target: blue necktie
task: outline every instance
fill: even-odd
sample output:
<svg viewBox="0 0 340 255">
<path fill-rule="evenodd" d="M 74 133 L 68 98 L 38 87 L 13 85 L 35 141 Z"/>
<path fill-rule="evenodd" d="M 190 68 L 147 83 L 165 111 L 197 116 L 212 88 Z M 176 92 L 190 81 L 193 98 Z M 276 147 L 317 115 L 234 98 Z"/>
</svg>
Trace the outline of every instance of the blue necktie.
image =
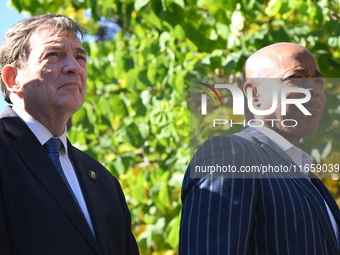
<svg viewBox="0 0 340 255">
<path fill-rule="evenodd" d="M 68 181 L 62 168 L 62 167 L 59 156 L 59 148 L 60 150 L 62 144 L 60 140 L 58 139 L 50 138 L 45 144 L 44 146 L 48 154 L 54 165 L 58 171 L 60 175 L 70 192 L 77 204 L 81 211 L 82 211 L 77 199 Z"/>
<path fill-rule="evenodd" d="M 73 191 L 66 177 L 61 165 L 60 158 L 59 149 L 61 148 L 62 144 L 60 140 L 58 139 L 50 138 L 45 144 L 44 146 L 51 160 L 58 171 L 60 175 L 70 192 L 75 201 L 83 216 L 86 221 L 89 225 L 92 233 L 95 237 L 95 234 L 92 226 L 85 216 L 85 215 Z"/>
</svg>

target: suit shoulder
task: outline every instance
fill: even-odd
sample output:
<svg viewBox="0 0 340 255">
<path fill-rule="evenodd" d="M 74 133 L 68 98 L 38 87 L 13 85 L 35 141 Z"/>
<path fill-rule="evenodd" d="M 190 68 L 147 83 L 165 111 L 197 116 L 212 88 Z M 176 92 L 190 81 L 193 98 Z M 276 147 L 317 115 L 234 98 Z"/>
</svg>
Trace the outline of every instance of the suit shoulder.
<svg viewBox="0 0 340 255">
<path fill-rule="evenodd" d="M 256 150 L 256 146 L 252 140 L 252 139 L 239 133 L 226 136 L 216 136 L 209 139 L 201 146 L 198 149 L 195 153 L 190 163 L 191 167 L 198 165 L 200 166 L 217 164 L 223 165 L 227 165 L 232 162 L 234 165 L 245 161 L 250 150 Z"/>
<path fill-rule="evenodd" d="M 243 135 L 240 133 L 236 133 L 226 136 L 217 136 L 210 138 L 202 144 L 198 150 L 208 150 L 224 152 L 231 150 L 235 151 L 236 150 L 247 150 L 248 146 L 254 142 L 252 139 L 247 136 Z"/>
<path fill-rule="evenodd" d="M 208 177 L 213 170 L 215 178 L 222 176 L 235 178 L 234 172 L 242 166 L 255 163 L 259 155 L 262 154 L 261 146 L 249 136 L 239 133 L 226 136 L 216 136 L 209 139 L 199 148 L 193 156 L 187 169 L 187 174 L 194 178 L 201 178 L 208 175 Z M 217 167 L 219 170 L 221 166 L 224 171 L 214 171 Z M 243 177 L 241 173 L 238 177 Z M 230 176 L 224 173 L 230 173 Z M 229 171 L 225 169 L 233 169 Z"/>
</svg>

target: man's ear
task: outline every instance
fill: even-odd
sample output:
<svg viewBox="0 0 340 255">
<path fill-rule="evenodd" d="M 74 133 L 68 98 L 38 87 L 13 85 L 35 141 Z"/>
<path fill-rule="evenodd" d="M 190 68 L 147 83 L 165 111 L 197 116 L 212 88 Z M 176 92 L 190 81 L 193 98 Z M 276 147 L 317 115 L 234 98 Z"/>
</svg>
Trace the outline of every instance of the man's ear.
<svg viewBox="0 0 340 255">
<path fill-rule="evenodd" d="M 2 74 L 1 72 L 2 78 L 3 80 L 6 85 L 8 90 L 11 92 L 16 92 L 19 88 L 20 87 L 16 82 L 17 73 L 17 69 L 12 65 L 5 65 L 2 70 Z"/>
<path fill-rule="evenodd" d="M 257 89 L 257 88 L 254 84 L 250 82 L 246 82 L 243 87 L 243 92 L 248 101 L 250 96 L 251 96 L 251 101 L 253 105 L 255 108 L 259 108 L 261 104 L 260 101 L 259 95 Z"/>
</svg>

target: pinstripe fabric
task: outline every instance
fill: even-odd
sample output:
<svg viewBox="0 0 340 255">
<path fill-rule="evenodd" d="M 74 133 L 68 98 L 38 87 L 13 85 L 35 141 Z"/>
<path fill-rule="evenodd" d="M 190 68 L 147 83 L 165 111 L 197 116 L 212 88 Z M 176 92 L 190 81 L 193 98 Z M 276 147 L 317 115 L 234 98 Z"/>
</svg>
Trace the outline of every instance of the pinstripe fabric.
<svg viewBox="0 0 340 255">
<path fill-rule="evenodd" d="M 339 210 L 334 200 L 321 182 L 317 179 L 309 180 L 303 173 L 283 173 L 277 178 L 257 178 L 256 174 L 251 178 L 190 178 L 189 167 L 183 180 L 182 193 L 183 206 L 180 233 L 180 255 L 190 255 L 203 254 L 216 255 L 220 254 L 235 255 L 247 254 L 266 255 L 320 255 L 339 254 L 338 247 L 332 226 L 327 213 L 323 198 L 328 203 L 339 225 L 340 221 Z M 231 164 L 236 166 L 261 164 L 280 165 L 294 164 L 286 154 L 271 140 L 255 129 L 250 127 L 235 135 L 210 138 L 196 153 L 190 164 L 190 167 L 206 165 L 226 165 Z M 317 183 L 315 187 L 313 183 Z"/>
<path fill-rule="evenodd" d="M 92 221 L 96 239 L 92 233 L 87 222 L 43 147 L 22 120 L 8 107 L 5 112 L 0 118 L 0 151 L 1 155 L 0 166 L 0 255 L 10 255 L 110 255 L 114 254 L 125 255 L 139 254 L 135 240 L 131 232 L 131 220 L 122 190 L 118 182 L 103 166 L 86 154 L 78 150 L 68 143 L 69 155 L 75 170 Z M 90 179 L 88 175 L 90 170 L 96 172 L 96 180 Z"/>
</svg>

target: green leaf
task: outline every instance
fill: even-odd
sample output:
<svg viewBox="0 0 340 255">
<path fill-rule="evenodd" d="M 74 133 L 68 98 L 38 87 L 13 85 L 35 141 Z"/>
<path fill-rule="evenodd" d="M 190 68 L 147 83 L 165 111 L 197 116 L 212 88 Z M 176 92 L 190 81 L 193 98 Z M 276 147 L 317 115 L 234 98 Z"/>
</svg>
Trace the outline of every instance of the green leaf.
<svg viewBox="0 0 340 255">
<path fill-rule="evenodd" d="M 233 13 L 231 19 L 232 23 L 232 27 L 236 29 L 236 31 L 239 31 L 243 29 L 244 25 L 245 19 L 242 13 L 239 9 L 238 7 Z"/>
<path fill-rule="evenodd" d="M 20 14 L 22 12 L 22 8 L 21 1 L 19 0 L 11 0 L 10 2 L 18 11 Z"/>
<path fill-rule="evenodd" d="M 122 158 L 119 156 L 117 156 L 115 160 L 112 162 L 110 163 L 112 163 L 112 167 L 111 171 L 113 175 L 118 177 L 119 176 L 123 174 L 124 174 L 127 169 L 126 169 L 124 164 L 123 163 Z"/>
<path fill-rule="evenodd" d="M 86 118 L 86 109 L 83 107 L 79 109 L 72 117 L 72 123 L 73 125 L 77 125 L 84 121 Z"/>
<path fill-rule="evenodd" d="M 136 124 L 132 123 L 125 127 L 126 131 L 127 140 L 131 143 L 131 145 L 135 147 L 135 148 L 139 148 L 143 145 L 144 141 L 142 137 Z"/>
<path fill-rule="evenodd" d="M 216 33 L 225 40 L 227 40 L 230 32 L 228 25 L 218 22 L 216 24 Z"/>
<path fill-rule="evenodd" d="M 324 159 L 331 153 L 332 147 L 332 143 L 330 142 L 328 142 L 325 147 L 321 155 L 321 158 Z"/>
<path fill-rule="evenodd" d="M 272 0 L 270 0 L 268 3 L 266 8 L 265 9 L 265 13 L 270 17 L 272 17 L 279 13 L 282 3 L 282 1 Z"/>
<path fill-rule="evenodd" d="M 168 226 L 168 227 L 170 230 L 165 240 L 173 249 L 177 249 L 179 242 L 179 236 L 178 234 L 180 230 L 180 223 L 181 215 L 180 213 L 173 219 L 172 219 Z"/>
<path fill-rule="evenodd" d="M 185 31 L 182 26 L 178 24 L 178 26 L 177 24 L 174 28 L 174 37 L 178 39 L 184 39 L 186 36 Z"/>
<path fill-rule="evenodd" d="M 149 0 L 136 0 L 134 3 L 134 7 L 136 11 L 139 11 L 151 1 Z"/>
<path fill-rule="evenodd" d="M 115 116 L 119 116 L 122 118 L 123 118 L 129 115 L 128 109 L 127 109 L 126 105 L 122 99 L 123 98 L 119 95 L 112 95 L 109 100 L 109 104 L 111 111 L 114 115 Z"/>
<path fill-rule="evenodd" d="M 174 0 L 172 1 L 183 9 L 185 8 L 185 4 L 184 0 Z"/>
</svg>

